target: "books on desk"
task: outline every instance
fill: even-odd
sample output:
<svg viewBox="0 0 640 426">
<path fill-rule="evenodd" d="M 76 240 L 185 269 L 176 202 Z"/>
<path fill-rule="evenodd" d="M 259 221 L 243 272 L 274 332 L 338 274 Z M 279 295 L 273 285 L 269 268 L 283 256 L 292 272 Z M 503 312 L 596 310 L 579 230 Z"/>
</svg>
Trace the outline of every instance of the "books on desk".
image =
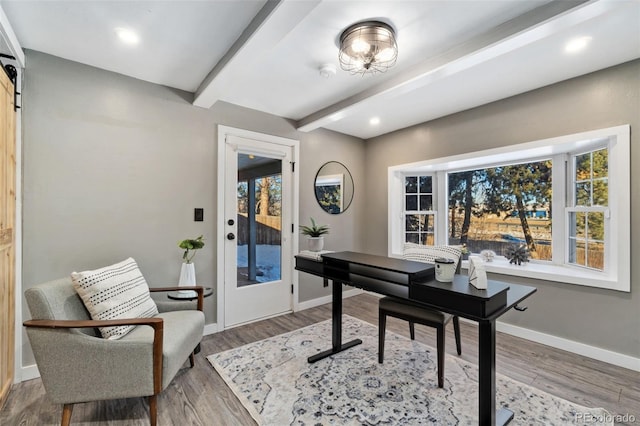
<svg viewBox="0 0 640 426">
<path fill-rule="evenodd" d="M 326 250 L 316 251 L 303 250 L 298 253 L 298 256 L 300 256 L 318 261 L 322 261 L 322 256 L 323 254 L 332 253 L 333 251 Z"/>
</svg>

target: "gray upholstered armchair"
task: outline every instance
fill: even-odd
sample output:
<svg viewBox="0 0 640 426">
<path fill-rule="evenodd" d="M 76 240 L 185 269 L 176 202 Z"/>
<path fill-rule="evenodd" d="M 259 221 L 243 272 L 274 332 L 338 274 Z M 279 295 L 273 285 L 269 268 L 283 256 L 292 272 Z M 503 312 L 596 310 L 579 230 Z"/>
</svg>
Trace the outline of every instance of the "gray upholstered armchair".
<svg viewBox="0 0 640 426">
<path fill-rule="evenodd" d="M 24 322 L 46 393 L 54 403 L 64 404 L 61 425 L 69 425 L 74 403 L 100 400 L 148 396 L 151 426 L 157 423 L 157 395 L 168 386 L 188 357 L 194 366 L 194 350 L 201 341 L 204 327 L 203 302 L 203 287 L 188 287 L 197 291 L 197 310 L 165 311 L 160 303 L 157 317 L 100 321 L 93 321 L 69 278 L 53 281 L 28 289 L 25 295 L 33 320 Z M 96 326 L 137 325 L 134 329 L 119 340 L 102 339 Z M 179 288 L 151 288 L 150 291 L 171 291 Z"/>
</svg>

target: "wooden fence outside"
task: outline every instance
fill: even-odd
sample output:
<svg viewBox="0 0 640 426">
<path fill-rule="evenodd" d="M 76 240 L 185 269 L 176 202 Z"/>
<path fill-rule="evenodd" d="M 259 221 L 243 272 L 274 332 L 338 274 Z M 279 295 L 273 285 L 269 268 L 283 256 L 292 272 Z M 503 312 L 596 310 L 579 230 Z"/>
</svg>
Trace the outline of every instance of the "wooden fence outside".
<svg viewBox="0 0 640 426">
<path fill-rule="evenodd" d="M 279 216 L 256 215 L 256 244 L 263 245 L 281 245 L 281 217 Z M 248 244 L 249 228 L 248 218 L 246 213 L 239 213 L 237 219 L 238 224 L 237 239 L 238 245 L 244 245 Z"/>
</svg>

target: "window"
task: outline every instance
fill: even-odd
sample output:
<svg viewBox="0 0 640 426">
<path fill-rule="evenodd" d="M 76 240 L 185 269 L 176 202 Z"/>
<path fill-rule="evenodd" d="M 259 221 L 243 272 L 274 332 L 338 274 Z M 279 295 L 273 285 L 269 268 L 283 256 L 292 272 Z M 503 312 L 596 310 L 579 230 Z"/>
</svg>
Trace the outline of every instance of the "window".
<svg viewBox="0 0 640 426">
<path fill-rule="evenodd" d="M 552 260 L 552 231 L 551 227 L 552 185 L 552 160 L 538 161 L 448 173 L 448 244 L 465 244 L 471 253 L 479 253 L 483 250 L 491 250 L 500 256 L 504 256 L 509 248 L 515 244 L 526 244 L 529 248 L 532 259 Z"/>
<path fill-rule="evenodd" d="M 473 254 L 492 249 L 497 255 L 495 261 L 485 265 L 489 272 L 613 289 L 630 291 L 630 236 L 628 231 L 630 215 L 629 125 L 610 128 L 490 150 L 389 168 L 389 256 L 401 255 L 403 242 L 425 244 L 465 244 Z M 502 256 L 515 244 L 527 245 L 531 254 L 531 262 L 524 267 L 512 265 Z"/>
<path fill-rule="evenodd" d="M 574 264 L 600 270 L 605 270 L 605 228 L 609 217 L 608 202 L 608 149 L 603 149 L 572 156 L 571 160 L 572 172 L 572 196 L 567 211 L 569 227 L 568 247 L 569 249 L 568 262 Z"/>
<path fill-rule="evenodd" d="M 427 245 L 435 245 L 434 233 L 435 229 L 435 213 L 433 209 L 433 188 L 431 176 L 405 176 L 404 181 L 404 228 L 405 242 L 408 242 Z"/>
</svg>

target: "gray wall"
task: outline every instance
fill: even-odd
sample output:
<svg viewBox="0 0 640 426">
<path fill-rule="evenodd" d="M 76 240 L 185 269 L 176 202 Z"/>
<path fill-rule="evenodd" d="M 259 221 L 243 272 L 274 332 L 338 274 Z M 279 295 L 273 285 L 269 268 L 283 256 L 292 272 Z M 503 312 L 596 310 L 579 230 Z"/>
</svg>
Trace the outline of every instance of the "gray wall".
<svg viewBox="0 0 640 426">
<path fill-rule="evenodd" d="M 132 255 L 153 287 L 176 283 L 182 255 L 176 244 L 182 238 L 204 234 L 208 244 L 195 257 L 199 282 L 215 284 L 217 124 L 225 125 L 300 140 L 300 223 L 307 223 L 309 216 L 332 227 L 325 248 L 333 250 L 365 250 L 372 253 L 387 254 L 387 166 L 451 155 L 623 124 L 632 125 L 631 167 L 632 171 L 632 257 L 640 253 L 639 228 L 640 195 L 637 184 L 640 167 L 639 137 L 633 132 L 640 123 L 640 60 L 366 141 L 324 130 L 300 134 L 286 119 L 220 102 L 208 111 L 191 105 L 191 94 L 137 80 L 28 50 L 23 93 L 23 224 L 23 290 L 44 281 L 68 275 L 72 271 L 100 267 Z M 539 292 L 528 301 L 529 311 L 509 314 L 502 319 L 513 324 L 633 356 L 640 357 L 640 334 L 638 265 L 632 266 L 632 293 L 623 293 L 549 282 L 513 280 L 538 286 Z M 344 214 L 332 216 L 319 209 L 313 194 L 313 180 L 320 165 L 329 160 L 342 161 L 352 172 L 356 190 L 352 206 Z M 331 294 L 316 278 L 300 273 L 300 302 Z M 27 339 L 23 335 L 23 366 L 34 363 Z M 215 298 L 208 298 L 205 308 L 208 322 L 215 321 Z M 192 221 L 193 207 L 205 208 L 205 222 Z M 300 237 L 300 248 L 307 243 Z M 25 305 L 24 318 L 30 317 Z"/>
<path fill-rule="evenodd" d="M 387 195 L 387 170 L 389 166 L 487 149 L 624 124 L 631 124 L 631 231 L 631 294 L 566 284 L 513 278 L 513 281 L 536 286 L 539 291 L 526 302 L 529 308 L 525 313 L 511 312 L 501 319 L 511 324 L 640 358 L 640 293 L 640 262 L 633 262 L 640 254 L 640 194 L 637 183 L 640 179 L 640 136 L 637 131 L 640 126 L 640 60 L 563 82 L 504 100 L 388 134 L 367 141 L 366 158 L 366 209 L 377 213 L 365 216 L 365 228 L 377 231 L 363 233 L 365 246 L 370 253 L 387 254 Z M 461 93 L 451 96 L 465 96 Z"/>
<path fill-rule="evenodd" d="M 349 142 L 354 138 L 349 136 L 320 129 L 306 135 L 305 140 L 305 149 L 302 149 L 300 159 L 303 166 L 300 172 L 301 185 L 300 192 L 309 198 L 301 199 L 300 210 L 300 224 L 309 224 L 311 216 L 318 224 L 328 224 L 331 232 L 325 236 L 324 250 L 331 250 L 335 251 L 348 250 L 359 251 L 363 247 L 360 243 L 363 239 L 363 217 L 365 213 L 364 179 L 365 167 L 364 142 L 358 143 Z M 340 214 L 334 215 L 329 214 L 320 207 L 315 198 L 315 191 L 314 182 L 316 174 L 322 165 L 329 161 L 338 161 L 344 164 L 351 173 L 354 180 L 354 195 L 352 203 L 346 211 Z M 310 300 L 331 294 L 330 287 L 322 288 L 322 279 L 306 274 L 299 274 L 300 284 L 300 301 Z M 306 237 L 301 235 L 299 245 L 300 250 L 305 250 L 307 246 Z M 344 241 L 354 242 L 349 248 L 345 246 Z"/>
<path fill-rule="evenodd" d="M 362 194 L 356 194 L 352 207 L 338 218 L 322 212 L 315 201 L 313 189 L 314 174 L 324 161 L 342 160 L 352 171 L 357 188 L 363 186 L 364 166 L 364 142 L 359 139 L 324 130 L 307 134 L 297 132 L 289 120 L 220 102 L 208 110 L 191 106 L 191 94 L 112 73 L 33 51 L 28 51 L 22 99 L 23 113 L 23 227 L 23 290 L 42 282 L 69 275 L 71 271 L 97 268 L 131 257 L 135 258 L 150 285 L 155 287 L 177 284 L 182 254 L 176 243 L 182 239 L 203 234 L 206 240 L 205 248 L 199 251 L 194 259 L 199 283 L 215 286 L 216 271 L 217 129 L 218 124 L 300 140 L 300 221 L 305 224 L 310 216 L 331 225 L 332 231 L 327 240 L 327 248 L 357 249 L 362 238 L 358 225 L 364 210 Z M 316 279 L 300 274 L 300 301 L 330 294 Z M 33 359 L 27 337 L 23 334 L 23 365 L 32 365 Z M 215 322 L 215 297 L 206 299 L 207 323 Z M 204 222 L 193 222 L 193 207 L 204 207 Z M 24 318 L 30 318 L 27 307 L 23 306 Z"/>
</svg>

